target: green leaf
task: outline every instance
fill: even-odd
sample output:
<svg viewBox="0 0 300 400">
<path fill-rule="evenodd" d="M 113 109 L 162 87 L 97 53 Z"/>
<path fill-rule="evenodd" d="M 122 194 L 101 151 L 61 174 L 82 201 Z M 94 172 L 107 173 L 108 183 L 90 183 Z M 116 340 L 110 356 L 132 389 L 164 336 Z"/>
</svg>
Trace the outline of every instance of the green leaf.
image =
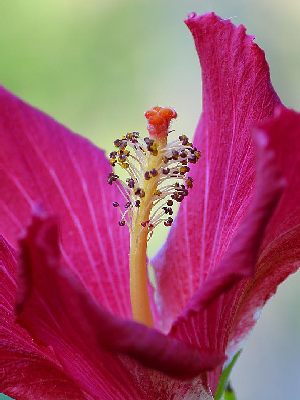
<svg viewBox="0 0 300 400">
<path fill-rule="evenodd" d="M 224 400 L 237 400 L 235 393 L 230 384 L 231 383 L 228 383 L 224 393 Z"/>
<path fill-rule="evenodd" d="M 221 376 L 220 379 L 216 393 L 214 399 L 217 400 L 222 400 L 222 396 L 224 395 L 224 400 L 236 400 L 236 398 L 234 393 L 235 392 L 226 390 L 229 379 L 232 369 L 235 364 L 241 353 L 241 350 L 235 354 L 230 363 L 223 371 Z M 230 397 L 225 397 L 227 396 L 232 396 Z"/>
<path fill-rule="evenodd" d="M 224 395 L 224 400 L 237 400 L 237 399 L 234 392 L 225 392 Z"/>
</svg>

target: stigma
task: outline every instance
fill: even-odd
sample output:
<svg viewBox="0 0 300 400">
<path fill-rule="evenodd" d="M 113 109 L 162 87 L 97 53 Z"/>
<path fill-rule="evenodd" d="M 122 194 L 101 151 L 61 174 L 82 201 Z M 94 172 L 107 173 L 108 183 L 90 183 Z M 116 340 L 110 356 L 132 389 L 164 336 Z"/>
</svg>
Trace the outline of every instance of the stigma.
<svg viewBox="0 0 300 400">
<path fill-rule="evenodd" d="M 177 117 L 177 113 L 172 108 L 154 107 L 145 113 L 147 121 L 148 136 L 141 138 L 140 132 L 130 132 L 115 140 L 114 144 L 115 148 L 109 156 L 113 170 L 108 177 L 108 183 L 117 187 L 123 199 L 123 203 L 113 202 L 112 206 L 119 210 L 120 214 L 119 227 L 128 227 L 130 234 L 130 290 L 133 318 L 138 321 L 148 326 L 152 326 L 152 318 L 148 293 L 147 266 L 147 242 L 151 238 L 156 227 L 161 224 L 167 227 L 172 226 L 174 219 L 174 205 L 183 201 L 188 195 L 193 186 L 193 178 L 189 176 L 190 165 L 198 162 L 200 158 L 200 152 L 190 141 L 186 135 L 182 134 L 175 140 L 168 143 L 168 137 L 171 121 Z M 117 168 L 125 173 L 120 173 Z"/>
<path fill-rule="evenodd" d="M 175 110 L 170 108 L 164 108 L 157 106 L 145 112 L 145 116 L 148 122 L 148 126 L 147 127 L 150 137 L 158 139 L 162 139 L 167 137 L 170 124 L 171 120 L 177 118 L 177 114 Z"/>
</svg>

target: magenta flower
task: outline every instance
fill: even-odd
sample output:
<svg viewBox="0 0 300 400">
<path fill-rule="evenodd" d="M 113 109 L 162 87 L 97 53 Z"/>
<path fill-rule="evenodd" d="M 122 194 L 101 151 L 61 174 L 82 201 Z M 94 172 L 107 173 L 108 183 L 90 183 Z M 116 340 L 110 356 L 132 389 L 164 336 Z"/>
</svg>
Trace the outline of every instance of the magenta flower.
<svg viewBox="0 0 300 400">
<path fill-rule="evenodd" d="M 183 158 L 198 159 L 197 150 L 185 139 L 181 139 L 181 152 L 172 154 L 184 170 L 182 178 L 186 186 L 176 189 L 174 201 L 183 201 L 166 243 L 153 261 L 156 277 L 155 289 L 147 291 L 146 258 L 145 246 L 132 250 L 134 243 L 144 243 L 160 219 L 172 226 L 173 218 L 153 219 L 152 206 L 144 205 L 152 182 L 157 197 L 174 192 L 171 182 L 163 194 L 159 190 L 162 174 L 167 180 L 170 170 L 163 174 L 161 165 L 143 173 L 145 187 L 133 190 L 136 182 L 128 182 L 129 187 L 141 201 L 131 209 L 131 254 L 129 267 L 129 234 L 112 206 L 125 203 L 116 185 L 106 185 L 111 168 L 102 151 L 4 90 L 0 90 L 0 233 L 1 289 L 0 306 L 0 390 L 16 399 L 74 399 L 125 400 L 212 399 L 226 358 L 240 348 L 240 342 L 254 325 L 257 312 L 275 291 L 278 284 L 298 268 L 300 256 L 300 176 L 300 115 L 283 107 L 272 87 L 263 51 L 246 35 L 244 26 L 236 27 L 212 14 L 200 17 L 193 14 L 186 21 L 194 37 L 202 68 L 203 90 L 203 113 L 197 129 L 194 144 L 202 153 L 202 160 L 188 168 Z M 147 113 L 151 143 L 147 142 L 147 163 L 167 148 L 166 139 L 169 122 L 176 115 L 169 109 Z M 194 187 L 186 197 L 193 180 L 186 176 L 187 171 L 193 177 Z M 125 170 L 127 154 L 121 153 Z M 138 219 L 148 214 L 147 221 Z M 135 236 L 137 226 L 142 233 Z"/>
</svg>

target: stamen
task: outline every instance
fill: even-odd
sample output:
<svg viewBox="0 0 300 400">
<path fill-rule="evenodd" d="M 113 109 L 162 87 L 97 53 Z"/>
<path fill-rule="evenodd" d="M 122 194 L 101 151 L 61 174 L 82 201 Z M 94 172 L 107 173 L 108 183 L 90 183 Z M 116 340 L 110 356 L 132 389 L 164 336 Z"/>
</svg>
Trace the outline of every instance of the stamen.
<svg viewBox="0 0 300 400">
<path fill-rule="evenodd" d="M 200 158 L 201 154 L 192 144 L 186 135 L 180 135 L 176 140 L 167 145 L 167 138 L 171 120 L 177 117 L 176 112 L 170 108 L 155 107 L 145 113 L 149 135 L 141 140 L 139 132 L 131 132 L 114 141 L 116 149 L 109 154 L 110 162 L 113 168 L 118 167 L 125 171 L 129 177 L 122 180 L 119 175 L 114 172 L 109 174 L 108 183 L 116 185 L 126 201 L 122 205 L 117 202 L 113 202 L 113 206 L 121 211 L 120 227 L 128 226 L 130 234 L 130 289 L 133 318 L 138 321 L 152 327 L 152 319 L 147 284 L 147 241 L 152 237 L 155 227 L 162 223 L 167 227 L 173 225 L 173 207 L 175 202 L 182 202 L 193 186 L 193 179 L 187 175 L 190 171 L 188 164 L 196 163 Z"/>
</svg>

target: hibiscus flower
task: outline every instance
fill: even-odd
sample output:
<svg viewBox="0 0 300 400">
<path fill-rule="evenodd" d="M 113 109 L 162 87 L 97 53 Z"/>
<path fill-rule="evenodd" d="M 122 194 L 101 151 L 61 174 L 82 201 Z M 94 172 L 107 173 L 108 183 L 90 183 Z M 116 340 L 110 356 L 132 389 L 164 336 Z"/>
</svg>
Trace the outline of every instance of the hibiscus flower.
<svg viewBox="0 0 300 400">
<path fill-rule="evenodd" d="M 275 291 L 278 284 L 298 268 L 300 255 L 299 154 L 300 116 L 282 106 L 270 82 L 269 70 L 263 52 L 246 33 L 243 26 L 236 27 L 212 14 L 200 16 L 193 14 L 185 21 L 194 37 L 202 68 L 203 90 L 203 113 L 197 128 L 193 146 L 183 135 L 176 144 L 180 152 L 166 144 L 169 123 L 176 113 L 170 109 L 155 108 L 146 114 L 150 135 L 140 153 L 143 182 L 154 182 L 155 196 L 171 195 L 171 201 L 183 202 L 173 224 L 171 202 L 154 217 L 151 204 L 145 202 L 149 188 L 136 187 L 138 171 L 127 165 L 126 145 L 116 141 L 118 157 L 111 155 L 111 165 L 118 159 L 133 177 L 123 187 L 101 150 L 3 89 L 0 93 L 0 210 L 0 267 L 1 290 L 0 305 L 0 390 L 16 399 L 154 399 L 213 399 L 226 356 L 234 353 L 255 322 L 257 312 Z M 147 290 L 146 257 L 147 238 L 160 220 L 172 227 L 167 241 L 153 261 L 156 280 L 154 288 Z M 159 191 L 162 176 L 174 178 L 172 161 L 180 162 L 182 185 L 170 183 Z M 166 174 L 160 164 L 144 172 L 145 166 L 162 151 L 166 151 Z M 116 209 L 122 204 L 125 187 L 133 197 L 120 219 Z M 130 226 L 131 250 L 129 240 L 126 223 Z M 128 136 L 133 146 L 137 135 Z M 191 166 L 184 162 L 187 157 Z"/>
</svg>

